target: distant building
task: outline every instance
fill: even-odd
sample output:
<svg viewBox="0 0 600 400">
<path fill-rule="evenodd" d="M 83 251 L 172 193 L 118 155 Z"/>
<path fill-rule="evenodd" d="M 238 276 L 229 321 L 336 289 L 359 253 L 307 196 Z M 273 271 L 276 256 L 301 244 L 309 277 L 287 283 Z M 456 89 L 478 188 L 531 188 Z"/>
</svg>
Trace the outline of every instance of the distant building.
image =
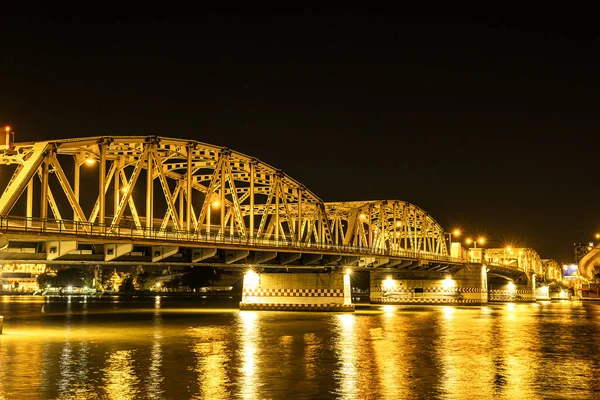
<svg viewBox="0 0 600 400">
<path fill-rule="evenodd" d="M 33 292 L 38 288 L 37 281 L 37 276 L 44 273 L 46 269 L 46 265 L 42 264 L 5 264 L 0 266 L 0 290 L 4 291 L 27 292 Z"/>
<path fill-rule="evenodd" d="M 587 243 L 574 243 L 574 261 L 577 265 L 581 259 L 591 250 L 595 247 L 593 242 L 589 242 Z"/>
</svg>

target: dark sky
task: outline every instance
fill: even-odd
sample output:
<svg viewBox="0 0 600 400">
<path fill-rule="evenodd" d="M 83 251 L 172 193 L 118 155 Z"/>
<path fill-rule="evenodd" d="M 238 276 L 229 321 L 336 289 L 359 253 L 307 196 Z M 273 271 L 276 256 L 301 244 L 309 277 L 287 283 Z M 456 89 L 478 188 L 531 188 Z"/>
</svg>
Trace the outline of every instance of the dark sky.
<svg viewBox="0 0 600 400">
<path fill-rule="evenodd" d="M 471 234 L 485 233 L 491 242 L 534 247 L 544 257 L 571 262 L 573 242 L 593 240 L 593 233 L 600 230 L 599 156 L 599 37 L 594 19 L 528 18 L 422 17 L 342 11 L 260 14 L 234 14 L 216 13 L 141 17 L 127 11 L 70 14 L 50 9 L 34 9 L 3 16 L 0 76 L 0 124 L 9 123 L 15 127 L 17 141 L 105 135 L 158 135 L 187 138 L 225 146 L 254 156 L 290 174 L 326 201 L 377 199 L 403 199 L 424 208 L 448 230 L 458 225 Z"/>
</svg>

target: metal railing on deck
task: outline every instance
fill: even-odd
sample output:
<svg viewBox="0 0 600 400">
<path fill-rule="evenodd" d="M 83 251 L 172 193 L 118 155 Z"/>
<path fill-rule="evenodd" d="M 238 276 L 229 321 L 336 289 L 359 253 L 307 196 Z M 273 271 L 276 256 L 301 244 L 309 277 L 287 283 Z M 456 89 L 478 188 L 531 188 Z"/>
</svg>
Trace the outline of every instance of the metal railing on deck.
<svg viewBox="0 0 600 400">
<path fill-rule="evenodd" d="M 219 233 L 193 232 L 185 230 L 166 230 L 151 228 L 141 228 L 117 225 L 109 225 L 67 220 L 59 220 L 22 217 L 0 217 L 0 231 L 13 231 L 39 233 L 51 233 L 89 237 L 101 237 L 108 238 L 161 240 L 171 242 L 183 243 L 183 242 L 234 246 L 255 247 L 263 249 L 280 249 L 304 251 L 309 250 L 314 250 L 352 255 L 375 256 L 386 256 L 419 260 L 462 263 L 466 260 L 428 252 L 408 250 L 398 250 L 338 245 L 305 241 L 244 237 L 237 235 L 223 235 Z"/>
</svg>

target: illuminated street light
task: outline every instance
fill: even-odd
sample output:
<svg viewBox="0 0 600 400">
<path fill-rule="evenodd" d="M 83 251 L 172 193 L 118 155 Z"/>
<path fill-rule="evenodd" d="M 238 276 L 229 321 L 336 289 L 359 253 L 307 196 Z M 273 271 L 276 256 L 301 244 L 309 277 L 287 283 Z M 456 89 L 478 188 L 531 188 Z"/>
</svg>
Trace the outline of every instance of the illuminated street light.
<svg viewBox="0 0 600 400">
<path fill-rule="evenodd" d="M 6 126 L 5 129 L 5 130 L 7 133 L 10 132 L 11 128 L 10 126 Z"/>
<path fill-rule="evenodd" d="M 220 206 L 220 202 L 217 200 L 216 200 L 212 202 L 211 205 L 214 208 L 218 208 Z"/>
<path fill-rule="evenodd" d="M 596 233 L 595 236 L 596 239 L 600 239 L 600 233 Z"/>
<path fill-rule="evenodd" d="M 508 283 L 507 287 L 509 292 L 514 292 L 515 290 L 515 285 L 512 281 Z"/>
<path fill-rule="evenodd" d="M 352 271 L 349 267 L 348 269 L 345 270 L 347 271 L 345 271 L 347 275 L 351 275 Z"/>
<path fill-rule="evenodd" d="M 449 238 L 449 246 L 451 250 L 452 244 L 452 236 L 458 237 L 461 235 L 461 231 L 459 229 L 455 229 L 451 232 L 447 233 Z"/>
<path fill-rule="evenodd" d="M 245 274 L 244 278 L 243 285 L 245 289 L 254 289 L 258 287 L 259 285 L 259 275 L 251 269 L 249 269 Z"/>
<path fill-rule="evenodd" d="M 92 165 L 96 164 L 96 160 L 93 158 L 86 158 L 85 163 L 88 165 Z"/>
<path fill-rule="evenodd" d="M 481 245 L 485 244 L 486 241 L 484 237 L 480 237 L 475 241 L 470 238 L 467 238 L 466 240 L 466 244 L 468 245 L 473 244 L 475 249 L 476 248 L 478 243 Z"/>
<path fill-rule="evenodd" d="M 361 215 L 360 213 L 360 218 L 361 220 L 365 220 L 366 218 L 366 216 L 363 212 Z"/>
<path fill-rule="evenodd" d="M 394 289 L 396 286 L 396 282 L 391 278 L 393 277 L 389 276 L 383 281 L 383 286 L 384 292 L 390 291 Z"/>
</svg>

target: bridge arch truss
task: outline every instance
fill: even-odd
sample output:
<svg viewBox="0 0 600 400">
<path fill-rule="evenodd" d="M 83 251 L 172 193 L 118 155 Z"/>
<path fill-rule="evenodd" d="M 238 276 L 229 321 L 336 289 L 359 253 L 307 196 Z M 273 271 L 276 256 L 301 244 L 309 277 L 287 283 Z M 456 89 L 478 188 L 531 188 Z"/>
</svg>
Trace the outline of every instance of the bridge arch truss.
<svg viewBox="0 0 600 400">
<path fill-rule="evenodd" d="M 0 197 L 0 230 L 11 228 L 51 230 L 65 233 L 145 236 L 193 240 L 234 240 L 249 244 L 266 242 L 276 246 L 327 247 L 379 254 L 417 253 L 442 258 L 449 258 L 443 229 L 431 216 L 417 206 L 401 201 L 368 201 L 325 203 L 306 187 L 283 172 L 257 159 L 226 148 L 189 140 L 152 136 L 71 138 L 70 139 L 30 143 L 19 143 L 0 154 L 0 164 L 13 166 L 14 170 Z"/>
</svg>

